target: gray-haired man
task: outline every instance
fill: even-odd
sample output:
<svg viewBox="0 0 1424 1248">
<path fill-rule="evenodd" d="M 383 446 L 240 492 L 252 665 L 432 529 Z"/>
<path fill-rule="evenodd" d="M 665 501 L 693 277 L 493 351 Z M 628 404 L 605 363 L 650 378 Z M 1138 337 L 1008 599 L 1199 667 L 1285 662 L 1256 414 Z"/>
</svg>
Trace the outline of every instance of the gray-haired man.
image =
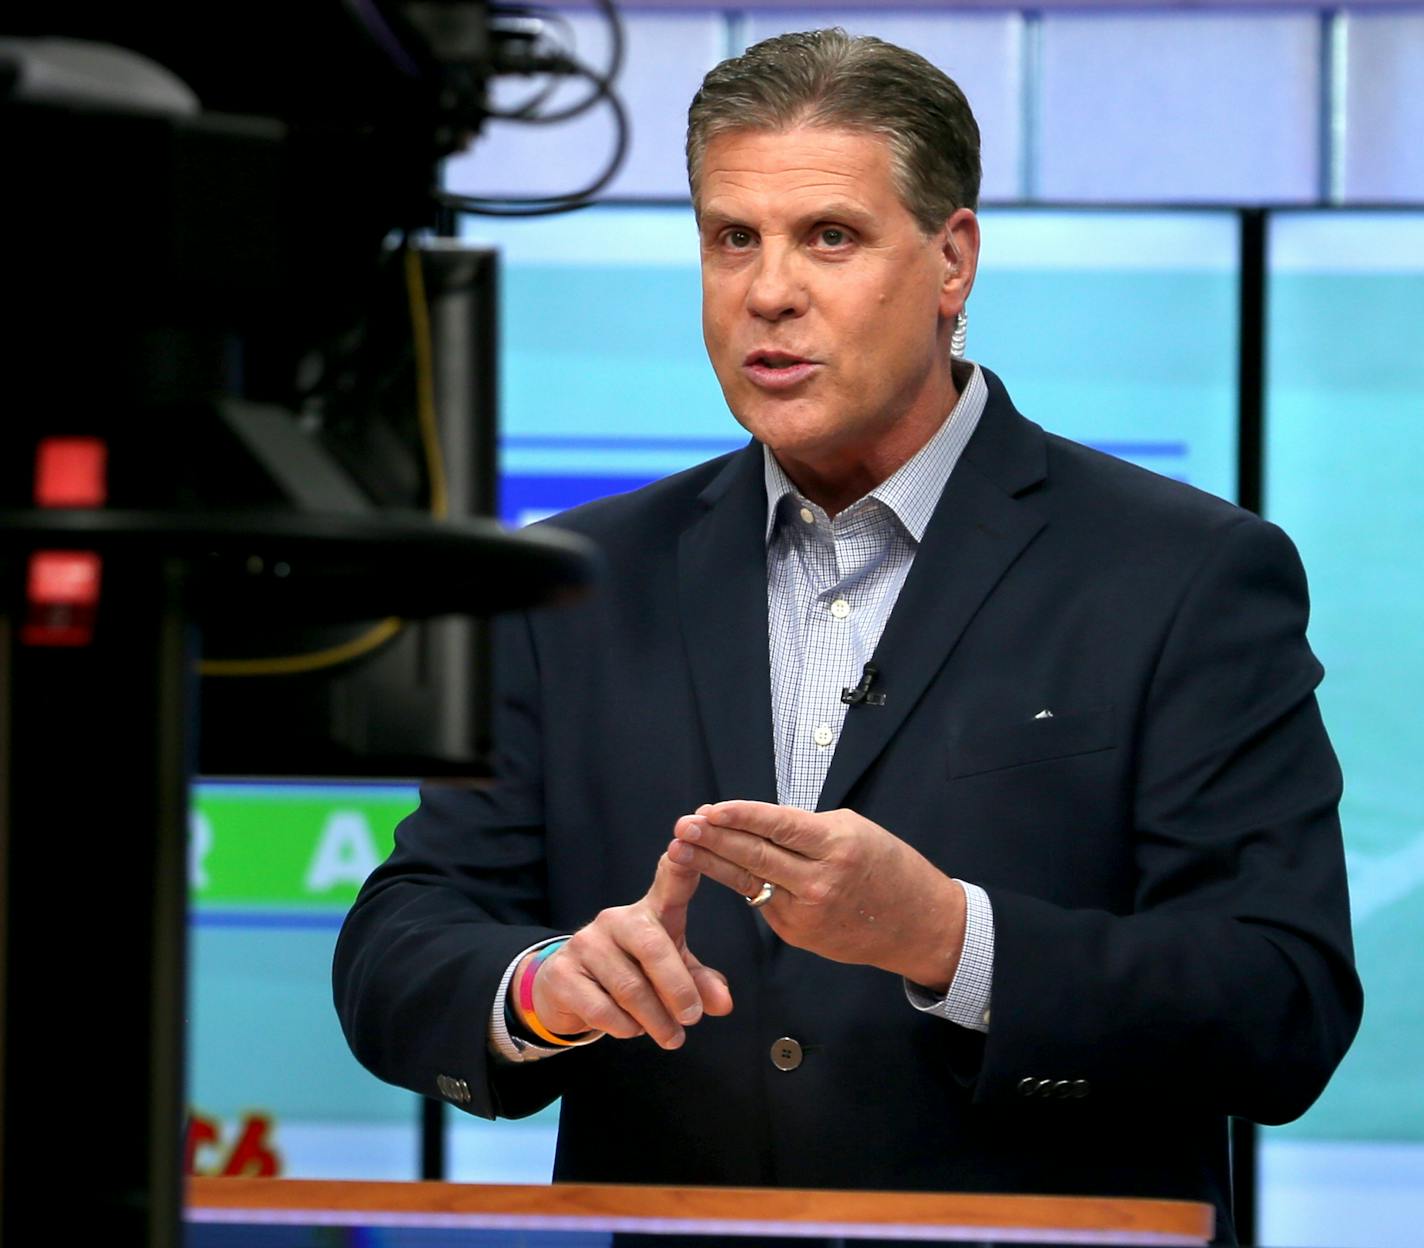
<svg viewBox="0 0 1424 1248">
<path fill-rule="evenodd" d="M 589 605 L 505 622 L 499 647 L 501 783 L 480 794 L 430 788 L 351 914 L 337 956 L 337 999 L 353 1050 L 379 1075 L 486 1115 L 520 1115 L 564 1096 L 556 1176 L 563 1179 L 1157 1195 L 1227 1202 L 1225 1116 L 1293 1117 L 1319 1093 L 1359 1021 L 1338 826 L 1339 773 L 1313 701 L 1321 671 L 1304 640 L 1305 584 L 1291 544 L 1276 529 L 1227 504 L 1053 437 L 1019 416 L 993 374 L 955 355 L 979 253 L 977 127 L 958 87 L 912 52 L 826 30 L 771 39 L 711 71 L 691 108 L 687 157 L 701 245 L 705 343 L 731 410 L 755 439 L 747 450 L 560 519 L 604 546 L 609 588 Z"/>
</svg>

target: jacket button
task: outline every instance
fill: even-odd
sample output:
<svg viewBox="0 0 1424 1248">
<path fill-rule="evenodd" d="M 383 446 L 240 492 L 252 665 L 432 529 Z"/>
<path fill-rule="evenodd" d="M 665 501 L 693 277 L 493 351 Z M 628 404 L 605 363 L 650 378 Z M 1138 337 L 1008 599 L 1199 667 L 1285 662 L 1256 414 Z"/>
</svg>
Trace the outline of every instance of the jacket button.
<svg viewBox="0 0 1424 1248">
<path fill-rule="evenodd" d="M 772 1044 L 770 1054 L 773 1065 L 779 1070 L 790 1071 L 797 1069 L 803 1061 L 803 1049 L 798 1041 L 790 1037 L 781 1037 Z"/>
<path fill-rule="evenodd" d="M 1027 1097 L 1035 1095 L 1038 1090 L 1040 1081 L 1035 1076 L 1026 1076 L 1018 1082 L 1017 1089 L 1020 1095 Z"/>
<path fill-rule="evenodd" d="M 1072 1081 L 1071 1092 L 1071 1096 L 1080 1099 L 1089 1096 L 1091 1089 L 1089 1081 L 1082 1079 Z"/>
<path fill-rule="evenodd" d="M 458 1104 L 468 1103 L 471 1099 L 468 1084 L 463 1080 L 443 1074 L 437 1076 L 437 1087 L 444 1098 Z"/>
</svg>

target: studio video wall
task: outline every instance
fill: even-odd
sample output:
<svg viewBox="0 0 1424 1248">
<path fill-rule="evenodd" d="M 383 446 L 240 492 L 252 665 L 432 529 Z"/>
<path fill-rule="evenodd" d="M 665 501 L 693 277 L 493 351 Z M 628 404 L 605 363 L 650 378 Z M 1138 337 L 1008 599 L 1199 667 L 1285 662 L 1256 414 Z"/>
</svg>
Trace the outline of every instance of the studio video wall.
<svg viewBox="0 0 1424 1248">
<path fill-rule="evenodd" d="M 1328 672 L 1319 697 L 1347 779 L 1343 810 L 1357 958 L 1366 993 L 1365 1025 L 1336 1078 L 1312 1112 L 1281 1132 L 1292 1137 L 1424 1143 L 1424 1000 L 1419 977 L 1424 938 L 1424 725 L 1424 397 L 1424 213 L 1302 212 L 1274 215 L 1270 231 L 1269 396 L 1265 466 L 1266 512 L 1295 538 L 1311 578 L 1311 640 Z"/>
<path fill-rule="evenodd" d="M 1345 819 L 1367 1013 L 1364 1033 L 1325 1099 L 1290 1131 L 1302 1139 L 1424 1139 L 1424 1002 L 1410 978 L 1424 939 L 1424 798 L 1414 779 L 1424 743 L 1417 705 L 1424 691 L 1423 473 L 1418 448 L 1424 390 L 1424 215 L 1277 213 L 1270 219 L 1266 508 L 1298 541 L 1314 586 L 1313 640 L 1329 672 L 1321 698 L 1348 776 Z M 201 783 L 196 794 L 192 861 L 191 1169 L 198 1171 L 410 1179 L 419 1173 L 418 1099 L 375 1082 L 346 1052 L 330 1002 L 329 967 L 337 926 L 365 873 L 388 851 L 393 825 L 416 802 L 413 785 L 301 786 Z M 998 210 L 983 213 L 984 251 L 971 307 L 968 354 L 1003 377 L 1021 411 L 1048 428 L 1228 498 L 1236 489 L 1241 225 L 1237 212 Z M 653 479 L 743 444 L 702 352 L 695 231 L 686 205 L 599 208 L 532 221 L 467 221 L 465 237 L 501 249 L 501 507 L 516 525 Z M 529 1120 L 491 1125 L 452 1112 L 447 1175 L 462 1180 L 544 1181 L 550 1172 L 554 1110 Z"/>
<path fill-rule="evenodd" d="M 1056 431 L 1227 496 L 1235 484 L 1238 217 L 1232 212 L 1165 213 L 1000 211 L 983 215 L 984 248 L 970 310 L 969 355 L 1000 373 L 1023 412 Z M 502 510 L 510 522 L 526 522 L 598 495 L 631 488 L 743 444 L 746 439 L 728 413 L 702 347 L 696 231 L 689 208 L 680 206 L 595 209 L 566 218 L 466 222 L 466 239 L 497 246 L 502 252 Z"/>
</svg>

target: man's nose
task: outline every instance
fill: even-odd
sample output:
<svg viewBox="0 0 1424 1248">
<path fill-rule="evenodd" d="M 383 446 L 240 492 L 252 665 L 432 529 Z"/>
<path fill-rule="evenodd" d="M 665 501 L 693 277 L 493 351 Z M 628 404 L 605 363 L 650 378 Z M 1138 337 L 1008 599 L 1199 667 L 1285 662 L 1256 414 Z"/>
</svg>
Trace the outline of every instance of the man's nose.
<svg viewBox="0 0 1424 1248">
<path fill-rule="evenodd" d="M 808 293 L 795 256 L 791 251 L 764 246 L 759 256 L 747 295 L 747 305 L 752 314 L 762 319 L 773 321 L 803 315 L 808 305 Z"/>
</svg>

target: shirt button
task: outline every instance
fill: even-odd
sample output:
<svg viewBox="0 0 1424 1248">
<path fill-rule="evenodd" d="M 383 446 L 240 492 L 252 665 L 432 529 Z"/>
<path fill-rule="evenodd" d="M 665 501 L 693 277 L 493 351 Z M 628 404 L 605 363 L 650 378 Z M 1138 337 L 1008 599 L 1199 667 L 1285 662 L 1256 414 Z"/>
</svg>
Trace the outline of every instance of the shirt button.
<svg viewBox="0 0 1424 1248">
<path fill-rule="evenodd" d="M 788 1072 L 797 1069 L 803 1060 L 803 1050 L 798 1041 L 789 1037 L 783 1037 L 776 1040 L 771 1047 L 771 1061 L 777 1069 Z"/>
<path fill-rule="evenodd" d="M 814 730 L 813 739 L 818 746 L 823 747 L 828 746 L 833 739 L 833 733 L 829 725 L 825 724 L 821 724 Z"/>
<path fill-rule="evenodd" d="M 843 598 L 838 598 L 830 604 L 830 611 L 834 618 L 842 620 L 848 617 L 851 612 L 851 607 L 847 600 Z"/>
<path fill-rule="evenodd" d="M 799 514 L 801 519 L 808 524 L 814 523 L 815 517 L 813 512 L 808 507 L 802 507 Z"/>
</svg>

